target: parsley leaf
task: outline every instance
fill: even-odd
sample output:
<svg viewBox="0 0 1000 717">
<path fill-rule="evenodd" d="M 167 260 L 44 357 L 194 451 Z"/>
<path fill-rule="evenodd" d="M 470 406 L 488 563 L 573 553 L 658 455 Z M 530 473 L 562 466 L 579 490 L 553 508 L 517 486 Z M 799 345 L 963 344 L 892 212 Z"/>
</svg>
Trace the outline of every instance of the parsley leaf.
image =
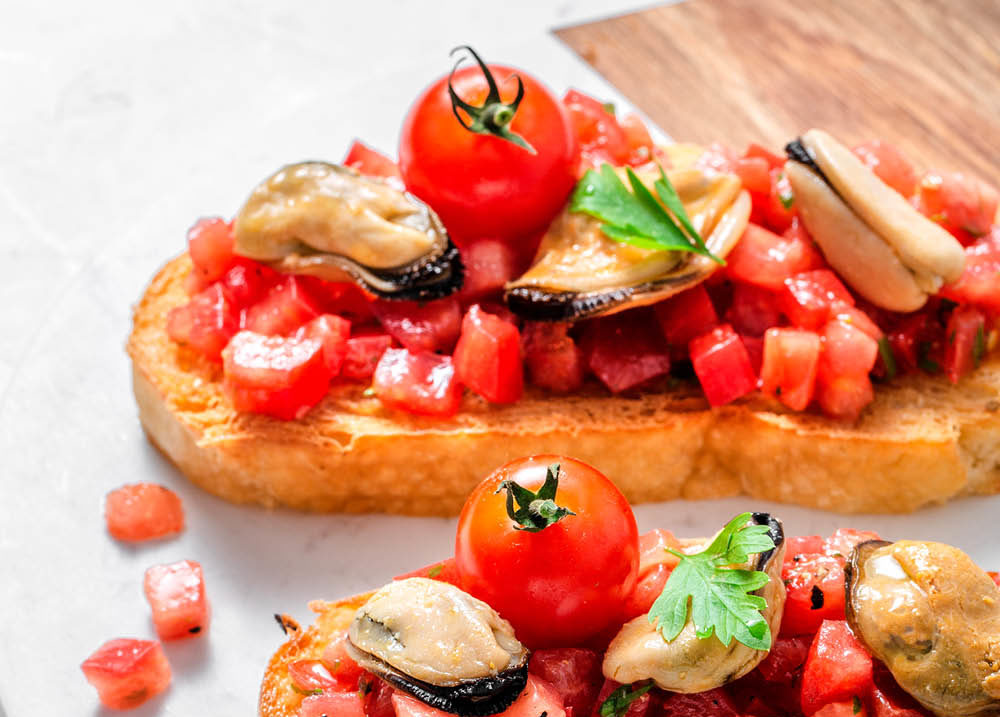
<svg viewBox="0 0 1000 717">
<path fill-rule="evenodd" d="M 766 525 L 749 524 L 751 513 L 743 513 L 730 521 L 708 547 L 700 553 L 690 555 L 668 550 L 681 560 L 670 576 L 661 594 L 653 604 L 648 614 L 649 620 L 668 642 L 675 639 L 687 623 L 690 603 L 690 614 L 697 636 L 704 640 L 714 635 L 727 647 L 734 638 L 750 648 L 769 650 L 773 641 L 770 628 L 761 611 L 767 607 L 764 598 L 753 593 L 771 580 L 765 572 L 730 566 L 746 563 L 751 555 L 776 548 Z"/>
<path fill-rule="evenodd" d="M 661 201 L 658 201 L 630 167 L 624 168 L 632 192 L 625 186 L 611 165 L 605 164 L 598 170 L 588 170 L 577 185 L 571 198 L 570 211 L 587 214 L 602 221 L 601 230 L 608 238 L 645 249 L 665 251 L 685 251 L 707 256 L 721 265 L 725 263 L 709 251 L 700 235 L 694 227 L 667 175 L 660 168 L 660 178 L 655 181 L 654 188 Z"/>
<path fill-rule="evenodd" d="M 986 351 L 986 344 L 983 324 L 981 322 L 977 327 L 972 351 L 974 366 L 978 368 Z"/>
<path fill-rule="evenodd" d="M 651 689 L 652 684 L 650 683 L 634 688 L 629 685 L 622 685 L 610 693 L 607 698 L 601 704 L 599 710 L 600 717 L 623 717 L 626 713 L 631 703 L 640 697 Z"/>
<path fill-rule="evenodd" d="M 894 354 L 888 339 L 885 335 L 878 340 L 878 350 L 886 369 L 886 377 L 889 381 L 896 376 L 897 370 Z"/>
</svg>

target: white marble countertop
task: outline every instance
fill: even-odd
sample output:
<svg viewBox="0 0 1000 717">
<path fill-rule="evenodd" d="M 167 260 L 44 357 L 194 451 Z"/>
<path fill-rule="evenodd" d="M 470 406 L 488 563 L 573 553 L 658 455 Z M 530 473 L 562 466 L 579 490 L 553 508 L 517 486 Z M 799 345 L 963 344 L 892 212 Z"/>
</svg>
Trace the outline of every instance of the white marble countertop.
<svg viewBox="0 0 1000 717">
<path fill-rule="evenodd" d="M 268 657 L 283 639 L 271 615 L 284 610 L 308 622 L 307 600 L 355 593 L 451 553 L 454 523 L 449 520 L 301 515 L 230 506 L 195 489 L 150 447 L 137 424 L 124 347 L 132 305 L 159 264 L 182 248 L 186 228 L 201 214 L 232 214 L 252 184 L 283 163 L 300 158 L 340 158 L 354 136 L 392 153 L 401 117 L 418 91 L 449 67 L 447 52 L 454 45 L 472 43 L 488 58 L 530 68 L 559 93 L 571 84 L 621 102 L 617 94 L 550 34 L 547 29 L 642 5 L 624 0 L 537 0 L 492 4 L 460 2 L 270 3 L 187 0 L 165 3 L 99 1 L 8 4 L 0 30 L 0 421 L 0 563 L 5 567 L 0 582 L 0 702 L 8 717 L 105 714 L 77 666 L 97 645 L 115 636 L 153 636 L 141 585 L 142 572 L 151 564 L 189 558 L 203 562 L 214 621 L 206 636 L 165 646 L 175 674 L 172 687 L 133 715 L 254 714 L 259 681 Z M 909 517 L 849 518 L 781 507 L 791 532 L 828 531 L 840 524 L 871 525 L 891 535 L 919 521 L 923 536 L 956 542 L 981 561 L 1000 566 L 1000 551 L 977 526 L 991 523 L 1000 501 L 966 501 Z M 103 532 L 102 501 L 108 489 L 139 480 L 159 481 L 180 493 L 187 509 L 189 530 L 178 539 L 135 548 L 116 543 Z M 668 525 L 685 534 L 709 531 L 746 501 L 640 506 L 640 528 Z"/>
</svg>

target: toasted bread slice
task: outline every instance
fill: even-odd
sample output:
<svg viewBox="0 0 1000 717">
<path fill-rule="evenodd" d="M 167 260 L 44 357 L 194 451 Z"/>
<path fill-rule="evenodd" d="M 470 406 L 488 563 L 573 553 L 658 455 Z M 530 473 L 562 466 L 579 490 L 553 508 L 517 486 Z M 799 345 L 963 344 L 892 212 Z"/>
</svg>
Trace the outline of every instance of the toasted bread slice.
<svg viewBox="0 0 1000 717">
<path fill-rule="evenodd" d="M 570 397 L 555 397 L 529 387 L 520 403 L 495 407 L 468 393 L 457 417 L 431 419 L 388 410 L 377 399 L 364 396 L 364 385 L 338 385 L 301 420 L 287 422 L 233 411 L 222 392 L 220 367 L 169 340 L 164 329 L 168 310 L 187 301 L 183 282 L 192 264 L 184 254 L 168 263 L 157 275 L 134 310 L 134 327 L 128 342 L 140 419 L 152 442 L 194 482 L 225 500 L 314 511 L 383 512 L 422 515 L 456 515 L 472 488 L 493 469 L 511 459 L 528 454 L 551 453 L 573 455 L 605 472 L 633 503 L 681 498 L 713 498 L 740 494 L 841 512 L 907 512 L 960 495 L 1000 493 L 1000 358 L 994 356 L 955 386 L 942 377 L 908 376 L 877 388 L 875 400 L 857 424 L 847 425 L 816 415 L 791 412 L 761 396 L 712 410 L 694 387 L 630 398 L 610 396 L 597 386 Z"/>
<path fill-rule="evenodd" d="M 370 593 L 334 602 L 312 601 L 309 606 L 318 615 L 313 625 L 303 629 L 292 619 L 286 616 L 277 616 L 286 632 L 288 639 L 272 656 L 263 679 L 259 700 L 259 717 L 296 717 L 304 695 L 293 687 L 288 671 L 288 664 L 299 659 L 319 659 L 325 649 L 338 635 L 347 630 L 356 612 L 370 598 Z"/>
</svg>

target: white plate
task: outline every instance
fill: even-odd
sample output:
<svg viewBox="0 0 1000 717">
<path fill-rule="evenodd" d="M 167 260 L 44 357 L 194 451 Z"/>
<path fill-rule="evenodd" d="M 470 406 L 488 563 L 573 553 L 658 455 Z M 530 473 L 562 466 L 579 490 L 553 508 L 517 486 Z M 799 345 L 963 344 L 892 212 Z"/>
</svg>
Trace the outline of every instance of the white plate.
<svg viewBox="0 0 1000 717">
<path fill-rule="evenodd" d="M 0 581 L 0 698 L 9 717 L 103 713 L 77 665 L 107 638 L 154 635 L 141 589 L 142 571 L 152 564 L 188 558 L 202 562 L 214 611 L 212 626 L 203 637 L 165 646 L 175 674 L 171 690 L 135 711 L 136 715 L 254 714 L 259 681 L 269 656 L 283 638 L 271 615 L 281 610 L 308 622 L 307 600 L 353 594 L 452 553 L 452 520 L 301 515 L 230 506 L 195 489 L 149 446 L 137 423 L 123 346 L 129 327 L 129 309 L 161 262 L 182 249 L 185 229 L 200 214 L 232 214 L 252 184 L 283 163 L 300 158 L 340 158 L 353 136 L 392 151 L 402 114 L 419 89 L 448 66 L 447 49 L 470 40 L 489 58 L 530 68 L 558 92 L 571 85 L 627 103 L 542 28 L 576 19 L 607 3 L 523 3 L 505 13 L 476 17 L 470 3 L 435 4 L 367 3 L 346 14 L 333 6 L 292 9 L 230 3 L 207 10 L 194 1 L 141 8 L 137 4 L 69 5 L 45 18 L 22 15 L 0 31 L 0 96 L 7 108 L 0 116 L 0 242 L 0 387 L 0 446 L 3 491 L 0 552 L 4 573 Z M 704 535 L 740 509 L 765 507 L 782 515 L 790 532 L 827 532 L 844 524 L 959 544 L 985 565 L 1000 566 L 994 521 L 1000 501 L 984 498 L 906 517 L 849 518 L 740 500 L 638 506 L 640 528 L 666 526 L 683 535 Z M 190 527 L 180 539 L 139 547 L 119 545 L 103 532 L 102 501 L 108 489 L 137 480 L 162 482 L 182 495 Z"/>
</svg>

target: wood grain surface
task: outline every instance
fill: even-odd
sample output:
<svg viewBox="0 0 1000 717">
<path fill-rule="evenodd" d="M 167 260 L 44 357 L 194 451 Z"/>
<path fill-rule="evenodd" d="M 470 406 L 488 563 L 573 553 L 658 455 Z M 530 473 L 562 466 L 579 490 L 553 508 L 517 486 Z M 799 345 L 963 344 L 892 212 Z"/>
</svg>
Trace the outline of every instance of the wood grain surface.
<svg viewBox="0 0 1000 717">
<path fill-rule="evenodd" d="M 719 140 L 741 151 L 752 140 L 776 149 L 805 129 L 821 126 L 851 145 L 875 137 L 896 143 L 920 167 L 967 171 L 1000 185 L 1000 0 L 690 0 L 615 18 L 558 30 L 556 34 L 619 88 L 673 138 L 704 143 Z"/>
</svg>

